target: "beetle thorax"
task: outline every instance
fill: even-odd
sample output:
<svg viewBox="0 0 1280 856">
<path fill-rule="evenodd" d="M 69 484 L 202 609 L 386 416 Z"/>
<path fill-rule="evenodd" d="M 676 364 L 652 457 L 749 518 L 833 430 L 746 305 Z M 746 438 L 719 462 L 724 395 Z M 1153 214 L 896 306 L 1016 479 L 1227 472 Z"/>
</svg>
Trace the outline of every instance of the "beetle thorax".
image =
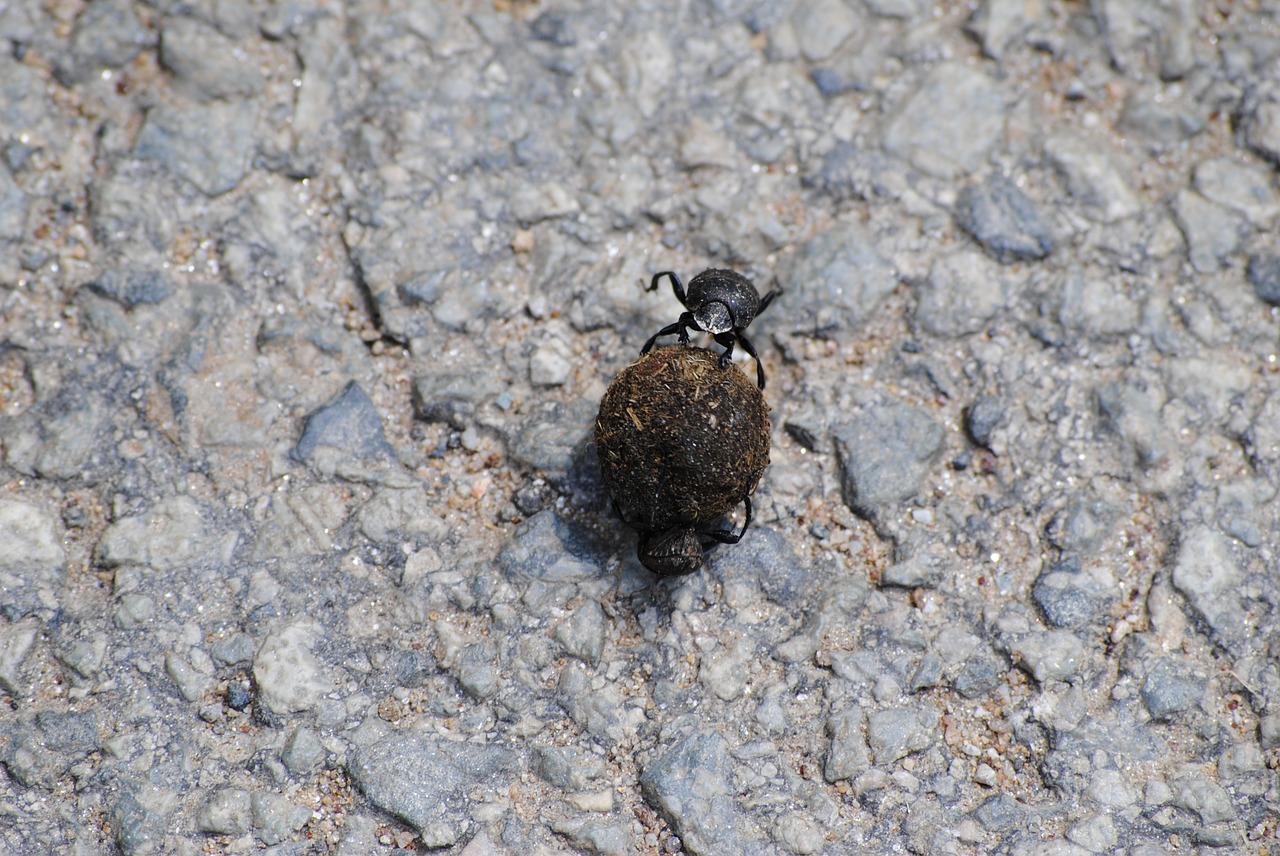
<svg viewBox="0 0 1280 856">
<path fill-rule="evenodd" d="M 705 332 L 715 334 L 727 332 L 734 328 L 734 319 L 728 307 L 722 301 L 710 301 L 699 306 L 692 314 L 699 328 Z"/>
</svg>

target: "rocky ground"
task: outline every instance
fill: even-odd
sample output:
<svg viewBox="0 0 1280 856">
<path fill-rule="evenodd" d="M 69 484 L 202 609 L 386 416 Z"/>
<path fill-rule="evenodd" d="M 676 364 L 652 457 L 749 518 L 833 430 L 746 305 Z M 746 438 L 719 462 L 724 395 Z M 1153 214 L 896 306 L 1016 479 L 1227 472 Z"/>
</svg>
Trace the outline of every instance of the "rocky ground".
<svg viewBox="0 0 1280 856">
<path fill-rule="evenodd" d="M 1279 340 L 1280 4 L 1142 1 L 706 0 L 636 3 L 19 0 L 0 6 L 0 317 L 0 851 L 7 853 L 534 853 L 1274 853 L 1280 759 L 1280 344 Z M 635 535 L 611 516 L 591 444 L 592 421 L 607 383 L 680 308 L 669 291 L 642 288 L 659 269 L 691 274 L 714 264 L 787 290 L 750 329 L 768 374 L 774 445 L 749 534 L 692 577 L 654 578 L 635 560 Z"/>
</svg>

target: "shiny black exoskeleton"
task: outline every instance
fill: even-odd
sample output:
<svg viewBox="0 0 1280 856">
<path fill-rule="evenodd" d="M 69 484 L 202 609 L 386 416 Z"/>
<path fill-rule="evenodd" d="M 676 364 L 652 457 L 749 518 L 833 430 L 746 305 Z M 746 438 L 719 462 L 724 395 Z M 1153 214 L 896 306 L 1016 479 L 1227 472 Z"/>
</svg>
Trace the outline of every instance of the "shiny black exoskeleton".
<svg viewBox="0 0 1280 856">
<path fill-rule="evenodd" d="M 733 270 L 709 269 L 698 274 L 690 281 L 687 293 L 678 275 L 670 270 L 655 274 L 647 290 L 654 291 L 663 276 L 670 278 L 675 296 L 686 308 L 677 321 L 660 330 L 646 342 L 641 351 L 642 355 L 650 351 L 660 336 L 677 334 L 682 345 L 689 345 L 688 328 L 712 334 L 715 341 L 725 349 L 719 361 L 722 368 L 729 364 L 735 345 L 739 343 L 757 362 L 758 388 L 765 388 L 765 375 L 756 350 L 743 332 L 757 316 L 763 313 L 775 297 L 783 292 L 780 288 L 773 290 L 761 298 L 751 281 Z"/>
<path fill-rule="evenodd" d="M 735 544 L 740 541 L 750 524 L 752 514 L 750 496 L 744 498 L 746 517 L 741 531 L 696 529 L 691 527 L 674 527 L 662 532 L 642 532 L 637 545 L 637 555 L 642 564 L 652 572 L 666 576 L 683 575 L 695 572 L 702 566 L 705 556 L 704 539 L 725 544 Z M 615 502 L 615 511 L 625 520 Z"/>
</svg>

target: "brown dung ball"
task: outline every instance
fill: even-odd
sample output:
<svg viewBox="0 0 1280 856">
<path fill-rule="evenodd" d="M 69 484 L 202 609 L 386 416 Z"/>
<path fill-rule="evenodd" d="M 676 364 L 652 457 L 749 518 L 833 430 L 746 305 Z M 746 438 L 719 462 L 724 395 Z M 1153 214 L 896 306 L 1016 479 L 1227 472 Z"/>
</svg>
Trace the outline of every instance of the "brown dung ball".
<svg viewBox="0 0 1280 856">
<path fill-rule="evenodd" d="M 656 349 L 621 371 L 602 399 L 594 433 L 602 475 L 626 522 L 643 533 L 663 533 L 676 528 L 699 529 L 713 523 L 745 501 L 758 484 L 769 459 L 770 441 L 769 409 L 759 388 L 734 365 L 720 366 L 718 355 L 706 349 L 679 346 Z"/>
</svg>

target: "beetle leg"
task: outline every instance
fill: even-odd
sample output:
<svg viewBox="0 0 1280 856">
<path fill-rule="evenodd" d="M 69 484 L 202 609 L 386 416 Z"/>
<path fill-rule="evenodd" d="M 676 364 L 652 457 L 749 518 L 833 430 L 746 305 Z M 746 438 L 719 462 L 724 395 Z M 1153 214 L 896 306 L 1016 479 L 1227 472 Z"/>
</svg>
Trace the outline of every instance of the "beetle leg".
<svg viewBox="0 0 1280 856">
<path fill-rule="evenodd" d="M 738 340 L 748 354 L 755 359 L 757 365 L 758 385 L 762 391 L 765 387 L 765 376 L 761 362 L 758 354 L 751 342 L 745 335 L 740 333 L 736 335 Z"/>
<path fill-rule="evenodd" d="M 737 335 L 732 331 L 713 335 L 715 342 L 725 348 L 719 359 L 719 365 L 722 369 L 728 366 L 731 360 L 737 338 Z"/>
<path fill-rule="evenodd" d="M 663 271 L 654 275 L 647 290 L 652 291 L 658 287 L 659 280 L 664 276 L 669 277 L 672 284 L 673 291 L 676 297 L 681 304 L 687 306 L 686 299 L 686 295 L 682 281 L 676 273 L 672 271 Z"/>
<path fill-rule="evenodd" d="M 664 335 L 678 334 L 681 344 L 685 345 L 689 345 L 689 338 L 685 322 L 680 320 L 665 327 L 650 337 L 640 351 L 641 355 L 649 353 L 655 345 L 657 339 Z"/>
<path fill-rule="evenodd" d="M 708 537 L 720 543 L 729 544 L 737 544 L 745 534 L 752 518 L 752 507 L 749 495 L 744 500 L 746 517 L 741 531 L 723 530 L 699 531 L 699 535 Z"/>
<path fill-rule="evenodd" d="M 776 287 L 764 296 L 761 300 L 756 312 L 757 317 L 765 311 L 775 297 L 779 296 L 784 293 L 783 287 Z"/>
</svg>

